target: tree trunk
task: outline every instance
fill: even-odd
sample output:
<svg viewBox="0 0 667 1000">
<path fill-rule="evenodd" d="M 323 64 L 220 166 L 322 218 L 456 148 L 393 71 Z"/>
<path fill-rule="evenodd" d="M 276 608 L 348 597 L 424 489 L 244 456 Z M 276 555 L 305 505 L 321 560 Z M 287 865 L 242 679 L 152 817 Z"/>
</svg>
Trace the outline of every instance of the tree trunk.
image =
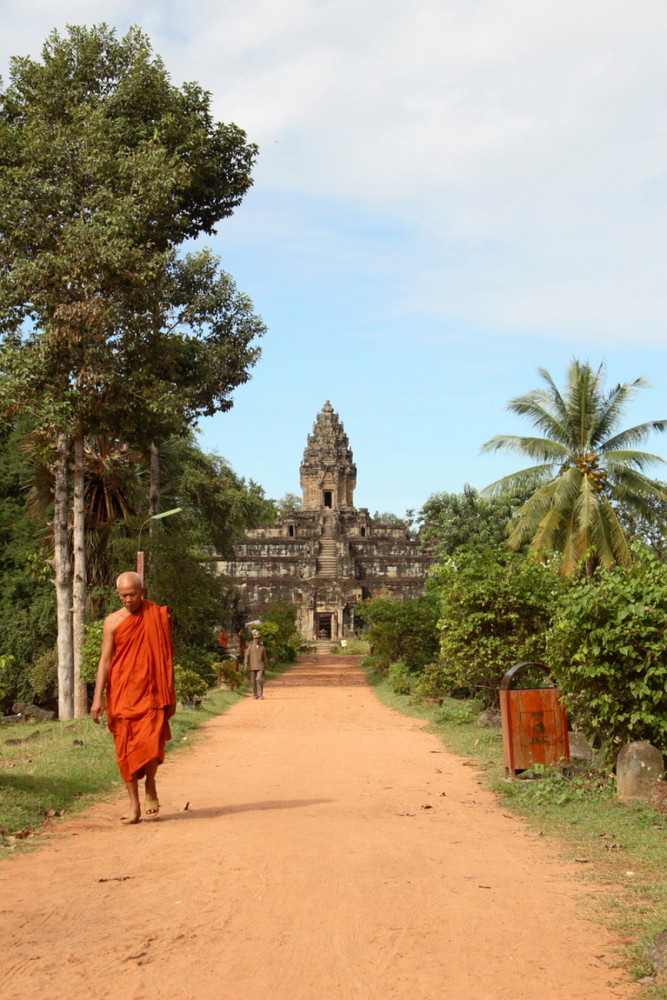
<svg viewBox="0 0 667 1000">
<path fill-rule="evenodd" d="M 85 474 L 84 437 L 82 425 L 78 425 L 74 442 L 73 526 L 73 545 L 74 563 L 72 605 L 73 649 L 73 697 L 75 718 L 85 716 L 88 711 L 87 686 L 81 676 L 87 584 L 87 576 L 85 542 Z"/>
<path fill-rule="evenodd" d="M 73 642 L 72 619 L 72 578 L 70 544 L 68 525 L 69 504 L 68 487 L 69 435 L 60 432 L 57 437 L 54 470 L 54 518 L 53 522 L 54 544 L 54 559 L 57 613 L 58 702 L 59 719 L 71 719 L 73 715 Z"/>
<path fill-rule="evenodd" d="M 150 485 L 149 508 L 149 515 L 153 517 L 160 512 L 160 503 L 159 499 L 160 483 L 160 470 L 159 447 L 154 441 L 150 446 Z M 151 532 L 154 526 L 150 524 Z"/>
<path fill-rule="evenodd" d="M 160 467 L 159 446 L 153 441 L 150 446 L 150 475 L 149 498 L 149 516 L 153 517 L 160 512 Z M 150 559 L 149 568 L 153 573 L 155 571 L 157 560 L 157 554 L 153 545 L 150 546 Z M 153 541 L 156 527 L 156 521 L 149 521 L 149 535 Z"/>
</svg>

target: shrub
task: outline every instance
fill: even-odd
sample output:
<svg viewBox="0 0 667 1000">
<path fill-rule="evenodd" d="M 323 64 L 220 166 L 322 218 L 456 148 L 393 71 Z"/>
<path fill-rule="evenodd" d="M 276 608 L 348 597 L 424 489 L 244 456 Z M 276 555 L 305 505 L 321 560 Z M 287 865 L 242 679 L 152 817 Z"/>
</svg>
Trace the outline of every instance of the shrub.
<svg viewBox="0 0 667 1000">
<path fill-rule="evenodd" d="M 195 702 L 206 694 L 208 689 L 207 685 L 200 675 L 192 670 L 187 669 L 179 665 L 175 665 L 175 687 L 177 700 L 183 704 L 191 704 Z"/>
<path fill-rule="evenodd" d="M 383 659 L 386 669 L 393 662 L 404 658 L 413 670 L 417 670 L 430 661 L 437 652 L 438 644 L 437 620 L 438 616 L 438 601 L 436 593 L 429 593 L 421 597 L 403 600 L 380 598 L 374 598 L 363 602 L 357 610 L 359 617 L 370 625 L 366 637 L 375 655 Z"/>
<path fill-rule="evenodd" d="M 392 663 L 389 668 L 388 675 L 388 679 L 395 694 L 408 695 L 412 692 L 414 677 L 411 673 L 405 660 L 401 659 Z"/>
<path fill-rule="evenodd" d="M 223 684 L 227 684 L 231 690 L 235 690 L 241 683 L 243 678 L 243 674 L 240 666 L 234 659 L 227 659 L 213 663 L 213 668 L 217 675 L 217 683 L 219 687 Z"/>
<path fill-rule="evenodd" d="M 509 668 L 518 662 L 543 659 L 547 632 L 560 583 L 555 571 L 524 555 L 486 552 L 460 552 L 455 563 L 452 559 L 438 567 L 435 577 L 440 593 L 440 668 L 430 668 L 428 682 L 431 690 L 446 693 L 458 688 L 466 689 L 480 696 L 487 706 L 497 704 L 500 681 Z"/>
<path fill-rule="evenodd" d="M 36 658 L 32 665 L 26 670 L 26 677 L 37 701 L 46 701 L 57 698 L 58 692 L 57 661 L 57 650 L 54 648 L 46 651 Z"/>
<path fill-rule="evenodd" d="M 258 627 L 269 658 L 275 662 L 290 663 L 295 661 L 302 641 L 296 629 L 296 607 L 288 603 L 279 602 L 270 606 L 265 613 L 261 623 Z"/>
<path fill-rule="evenodd" d="M 548 637 L 548 659 L 572 716 L 588 737 L 601 743 L 608 750 L 628 741 L 647 740 L 662 750 L 667 749 L 667 566 L 650 550 L 638 550 L 631 570 L 615 568 L 598 573 L 592 583 L 576 582 L 565 589 L 558 604 L 557 613 Z"/>
</svg>

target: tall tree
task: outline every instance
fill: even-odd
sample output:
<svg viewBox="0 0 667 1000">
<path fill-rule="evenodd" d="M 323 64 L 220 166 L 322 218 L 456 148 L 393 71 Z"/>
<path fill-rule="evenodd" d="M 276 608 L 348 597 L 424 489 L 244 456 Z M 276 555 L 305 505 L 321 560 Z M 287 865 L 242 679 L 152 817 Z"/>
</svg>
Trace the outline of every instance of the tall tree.
<svg viewBox="0 0 667 1000">
<path fill-rule="evenodd" d="M 631 447 L 644 441 L 652 431 L 665 431 L 667 420 L 653 420 L 619 432 L 618 428 L 625 406 L 639 388 L 649 385 L 642 377 L 604 391 L 604 364 L 595 369 L 574 359 L 568 367 L 565 389 L 562 394 L 547 369 L 538 370 L 546 386 L 510 400 L 507 409 L 528 418 L 546 437 L 498 435 L 483 446 L 483 451 L 510 450 L 538 460 L 539 464 L 510 475 L 489 486 L 484 493 L 508 492 L 539 484 L 527 501 L 519 508 L 510 527 L 509 546 L 517 550 L 527 543 L 538 556 L 556 552 L 562 553 L 561 569 L 564 575 L 572 575 L 583 563 L 589 577 L 597 566 L 630 565 L 632 555 L 615 507 L 619 503 L 649 519 L 654 516 L 653 499 L 666 499 L 664 486 L 645 475 L 643 469 L 662 458 Z"/>
<path fill-rule="evenodd" d="M 69 27 L 65 36 L 52 32 L 43 48 L 41 62 L 19 57 L 12 60 L 9 86 L 0 92 L 0 358 L 2 407 L 7 411 L 31 407 L 60 443 L 54 473 L 58 498 L 68 497 L 69 442 L 74 446 L 75 538 L 76 619 L 80 628 L 86 576 L 79 527 L 83 517 L 83 444 L 86 434 L 128 421 L 126 399 L 137 398 L 125 360 L 151 334 L 155 284 L 172 260 L 173 248 L 185 239 L 213 231 L 216 223 L 233 212 L 251 183 L 250 170 L 257 152 L 238 127 L 213 122 L 209 95 L 194 83 L 175 88 L 144 34 L 134 27 L 120 41 L 105 24 L 93 28 Z M 55 571 L 62 629 L 72 603 L 71 568 L 63 534 L 56 552 Z M 68 685 L 63 683 L 59 714 L 66 719 L 74 712 Z M 145 411 L 157 405 L 153 395 L 141 399 Z M 61 656 L 71 655 L 72 643 L 63 638 Z M 64 661 L 63 677 L 71 671 Z"/>
</svg>

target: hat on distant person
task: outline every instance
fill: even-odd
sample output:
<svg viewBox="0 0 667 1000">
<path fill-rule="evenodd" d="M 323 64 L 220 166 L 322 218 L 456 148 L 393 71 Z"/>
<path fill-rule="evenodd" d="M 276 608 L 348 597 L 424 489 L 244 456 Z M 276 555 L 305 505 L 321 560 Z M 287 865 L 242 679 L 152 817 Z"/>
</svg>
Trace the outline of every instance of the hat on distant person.
<svg viewBox="0 0 667 1000">
<path fill-rule="evenodd" d="M 258 637 L 260 636 L 260 632 L 257 630 L 252 630 L 252 633 L 251 633 L 253 637 Z"/>
</svg>

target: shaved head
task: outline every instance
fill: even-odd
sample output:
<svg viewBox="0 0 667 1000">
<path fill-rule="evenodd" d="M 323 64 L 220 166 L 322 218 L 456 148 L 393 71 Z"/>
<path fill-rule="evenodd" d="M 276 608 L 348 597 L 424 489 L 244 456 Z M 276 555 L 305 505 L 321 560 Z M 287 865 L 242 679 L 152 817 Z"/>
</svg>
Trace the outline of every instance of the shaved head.
<svg viewBox="0 0 667 1000">
<path fill-rule="evenodd" d="M 129 571 L 119 575 L 116 582 L 116 586 L 118 590 L 123 588 L 138 587 L 143 589 L 143 581 L 141 577 L 137 572 Z"/>
</svg>

